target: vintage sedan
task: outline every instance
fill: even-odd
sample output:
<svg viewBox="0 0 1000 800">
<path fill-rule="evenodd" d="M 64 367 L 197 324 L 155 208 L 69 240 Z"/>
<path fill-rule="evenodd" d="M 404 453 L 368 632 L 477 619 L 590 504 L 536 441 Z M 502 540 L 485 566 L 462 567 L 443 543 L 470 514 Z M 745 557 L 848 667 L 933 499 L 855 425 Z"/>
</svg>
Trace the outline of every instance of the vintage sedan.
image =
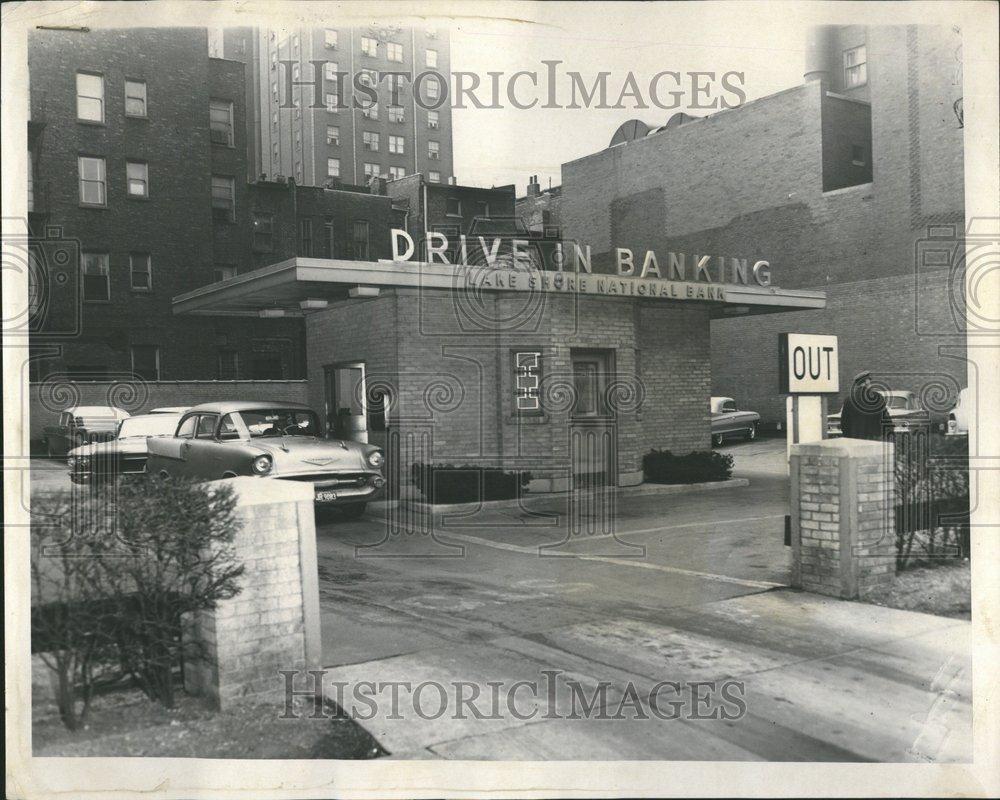
<svg viewBox="0 0 1000 800">
<path fill-rule="evenodd" d="M 738 435 L 749 441 L 756 439 L 760 419 L 760 415 L 756 412 L 744 410 L 738 410 L 735 399 L 727 397 L 710 397 L 710 416 L 712 443 L 716 446 L 721 445 L 726 437 Z"/>
<path fill-rule="evenodd" d="M 893 423 L 893 434 L 906 434 L 915 429 L 925 429 L 930 421 L 927 411 L 921 407 L 915 393 L 911 391 L 893 391 L 875 390 L 885 398 L 888 412 Z M 827 416 L 827 437 L 834 438 L 842 435 L 841 421 L 842 411 Z"/>
<path fill-rule="evenodd" d="M 945 432 L 947 436 L 968 436 L 970 420 L 973 415 L 973 400 L 969 388 L 967 387 L 960 390 L 955 406 L 948 413 Z"/>
<path fill-rule="evenodd" d="M 214 402 L 191 407 L 180 419 L 173 436 L 150 440 L 147 472 L 152 475 L 218 479 L 240 476 L 249 476 L 311 482 L 314 487 L 314 497 L 318 508 L 338 507 L 349 516 L 360 516 L 368 501 L 386 484 L 381 471 L 385 458 L 378 447 L 352 441 L 323 438 L 318 416 L 306 405 L 283 402 Z"/>
<path fill-rule="evenodd" d="M 121 421 L 130 417 L 130 413 L 120 408 L 105 406 L 75 406 L 61 412 L 57 424 L 44 427 L 42 434 L 42 445 L 47 456 L 51 458 L 65 455 L 72 449 L 87 443 L 113 439 Z"/>
<path fill-rule="evenodd" d="M 131 416 L 122 421 L 113 440 L 88 444 L 70 450 L 67 460 L 71 482 L 78 484 L 101 484 L 117 478 L 144 474 L 146 470 L 148 438 L 172 436 L 181 418 L 181 414 L 159 413 Z"/>
</svg>

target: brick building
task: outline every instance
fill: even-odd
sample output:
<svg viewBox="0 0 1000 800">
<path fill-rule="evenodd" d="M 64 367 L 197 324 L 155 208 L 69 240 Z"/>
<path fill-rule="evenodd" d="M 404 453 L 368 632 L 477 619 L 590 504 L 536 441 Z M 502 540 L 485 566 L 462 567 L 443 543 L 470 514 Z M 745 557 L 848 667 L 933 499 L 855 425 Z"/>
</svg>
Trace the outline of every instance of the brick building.
<svg viewBox="0 0 1000 800">
<path fill-rule="evenodd" d="M 953 29 L 925 26 L 845 27 L 818 28 L 809 43 L 804 84 L 701 119 L 680 115 L 663 126 L 624 125 L 608 149 L 563 165 L 561 215 L 564 236 L 593 244 L 595 269 L 610 269 L 614 246 L 741 255 L 769 260 L 775 282 L 786 288 L 824 290 L 828 300 L 826 310 L 778 316 L 742 316 L 738 310 L 711 323 L 712 393 L 735 397 L 740 406 L 757 410 L 771 424 L 784 420 L 784 400 L 778 393 L 778 334 L 786 330 L 839 335 L 842 377 L 869 368 L 880 385 L 917 391 L 931 410 L 948 408 L 967 381 L 961 281 L 951 275 L 964 226 L 960 37 Z"/>
<path fill-rule="evenodd" d="M 211 31 L 210 51 L 247 64 L 247 134 L 250 145 L 250 172 L 256 176 L 294 178 L 299 185 L 322 186 L 344 183 L 366 186 L 372 176 L 394 179 L 421 172 L 431 182 L 448 184 L 453 178 L 452 120 L 447 91 L 431 73 L 438 74 L 447 82 L 450 71 L 450 43 L 447 29 L 419 29 L 384 25 L 359 27 L 333 26 L 280 29 L 230 28 Z M 378 98 L 373 104 L 361 85 L 368 87 Z M 413 89 L 416 80 L 420 97 L 419 103 Z"/>
<path fill-rule="evenodd" d="M 543 234 L 548 231 L 557 231 L 561 229 L 561 214 L 562 186 L 557 186 L 542 190 L 536 176 L 532 176 L 527 186 L 526 196 L 515 199 L 515 213 L 529 231 Z"/>
<path fill-rule="evenodd" d="M 249 194 L 245 161 L 243 64 L 207 57 L 207 31 L 198 29 L 40 30 L 29 38 L 30 110 L 29 135 L 29 225 L 43 252 L 72 254 L 66 273 L 55 260 L 34 288 L 49 301 L 33 340 L 32 377 L 60 373 L 79 380 L 137 375 L 149 379 L 214 379 L 235 374 L 249 378 L 300 377 L 303 371 L 303 330 L 299 321 L 175 317 L 170 306 L 172 296 L 208 283 L 243 264 L 244 218 Z"/>
<path fill-rule="evenodd" d="M 389 256 L 387 231 L 399 221 L 382 184 L 371 189 L 340 182 L 336 189 L 297 186 L 294 180 L 257 181 L 247 168 L 248 134 L 244 63 L 209 57 L 206 29 L 131 29 L 96 31 L 39 31 L 30 39 L 29 223 L 48 270 L 35 271 L 36 292 L 45 302 L 33 335 L 32 378 L 62 374 L 77 381 L 137 377 L 164 381 L 303 378 L 305 371 L 304 327 L 301 318 L 178 317 L 171 310 L 173 296 L 296 256 L 370 260 Z M 68 271 L 58 270 L 61 251 L 71 254 Z"/>
</svg>

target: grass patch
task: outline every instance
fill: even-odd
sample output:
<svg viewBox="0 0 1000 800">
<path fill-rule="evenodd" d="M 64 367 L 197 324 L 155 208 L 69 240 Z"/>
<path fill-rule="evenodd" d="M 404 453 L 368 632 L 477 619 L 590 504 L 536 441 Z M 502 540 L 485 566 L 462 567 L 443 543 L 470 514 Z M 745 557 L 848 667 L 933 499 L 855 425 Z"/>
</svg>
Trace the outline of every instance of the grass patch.
<svg viewBox="0 0 1000 800">
<path fill-rule="evenodd" d="M 970 561 L 946 561 L 938 565 L 920 567 L 899 572 L 891 584 L 864 597 L 865 602 L 887 607 L 920 612 L 961 619 L 971 619 L 971 576 Z"/>
</svg>

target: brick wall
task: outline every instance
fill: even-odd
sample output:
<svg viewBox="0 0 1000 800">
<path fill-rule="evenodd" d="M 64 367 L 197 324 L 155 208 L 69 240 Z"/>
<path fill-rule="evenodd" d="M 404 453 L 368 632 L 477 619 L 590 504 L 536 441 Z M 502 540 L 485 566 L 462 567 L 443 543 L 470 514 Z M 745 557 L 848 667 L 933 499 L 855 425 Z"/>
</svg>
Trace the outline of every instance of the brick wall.
<svg viewBox="0 0 1000 800">
<path fill-rule="evenodd" d="M 655 447 L 683 453 L 709 447 L 708 406 L 710 374 L 708 309 L 702 306 L 637 300 L 494 292 L 481 295 L 397 289 L 372 301 L 348 301 L 306 318 L 310 340 L 310 403 L 322 408 L 324 364 L 364 360 L 370 381 L 386 381 L 394 397 L 389 421 L 414 449 L 395 466 L 407 480 L 410 459 L 529 469 L 538 480 L 565 479 L 571 459 L 572 354 L 577 350 L 608 350 L 614 373 L 609 395 L 616 412 L 617 469 L 620 482 L 639 482 L 642 455 Z M 531 417 L 515 412 L 513 352 L 541 352 L 541 392 L 545 413 Z"/>
<path fill-rule="evenodd" d="M 188 623 L 188 636 L 202 643 L 206 660 L 185 665 L 185 688 L 193 693 L 206 695 L 224 710 L 247 697 L 280 696 L 285 686 L 279 670 L 318 669 L 321 656 L 317 568 L 312 486 L 293 482 L 243 477 L 225 481 L 237 492 L 237 514 L 242 526 L 233 543 L 236 557 L 246 569 L 240 580 L 241 592 L 232 599 L 219 601 L 214 609 L 195 613 Z"/>
<path fill-rule="evenodd" d="M 792 447 L 790 465 L 793 563 L 792 585 L 803 589 L 846 599 L 862 597 L 894 576 L 894 502 L 892 446 L 877 442 L 843 439 L 834 441 Z"/>
<path fill-rule="evenodd" d="M 208 402 L 228 400 L 278 400 L 304 403 L 309 401 L 306 381 L 182 381 L 138 382 L 125 380 L 118 382 L 97 382 L 71 381 L 64 378 L 29 384 L 30 439 L 39 439 L 44 426 L 57 423 L 59 411 L 74 405 L 116 405 L 134 415 L 159 407 L 190 406 Z"/>
</svg>

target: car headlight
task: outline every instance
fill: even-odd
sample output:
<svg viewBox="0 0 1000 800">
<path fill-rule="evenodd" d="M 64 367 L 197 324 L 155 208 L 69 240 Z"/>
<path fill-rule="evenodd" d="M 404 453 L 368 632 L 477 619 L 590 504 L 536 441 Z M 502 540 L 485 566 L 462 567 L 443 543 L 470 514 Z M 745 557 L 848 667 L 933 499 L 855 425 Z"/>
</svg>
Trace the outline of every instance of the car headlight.
<svg viewBox="0 0 1000 800">
<path fill-rule="evenodd" d="M 77 458 L 71 456 L 67 458 L 67 464 L 71 469 L 76 467 L 77 462 Z"/>
<path fill-rule="evenodd" d="M 256 474 L 261 475 L 267 474 L 272 468 L 273 464 L 271 457 L 265 454 L 257 457 L 253 460 L 252 465 L 253 472 Z"/>
<path fill-rule="evenodd" d="M 367 460 L 370 466 L 374 468 L 380 468 L 384 463 L 384 455 L 379 451 L 374 451 L 367 456 Z"/>
</svg>

